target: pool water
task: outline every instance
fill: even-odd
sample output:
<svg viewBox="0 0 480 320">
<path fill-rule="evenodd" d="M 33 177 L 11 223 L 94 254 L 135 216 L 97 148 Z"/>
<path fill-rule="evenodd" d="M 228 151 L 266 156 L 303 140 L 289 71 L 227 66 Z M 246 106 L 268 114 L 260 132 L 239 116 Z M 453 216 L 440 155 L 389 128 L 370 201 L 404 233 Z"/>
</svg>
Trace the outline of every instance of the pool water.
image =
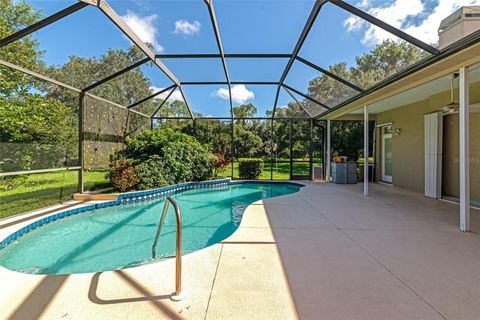
<svg viewBox="0 0 480 320">
<path fill-rule="evenodd" d="M 164 200 L 119 205 L 94 210 L 71 216 L 49 223 L 20 237 L 0 251 L 0 265 L 12 270 L 36 274 L 64 274 L 94 272 L 113 270 L 149 263 L 174 256 L 175 252 L 175 214 L 170 206 L 157 248 L 157 259 L 152 259 L 151 249 L 155 236 L 159 220 L 164 204 Z M 182 210 L 183 228 L 183 254 L 193 252 L 217 243 L 229 237 L 239 226 L 243 213 L 247 206 L 258 200 L 294 193 L 301 187 L 291 184 L 259 184 L 246 184 L 228 185 L 211 190 L 207 189 L 191 190 L 178 193 L 173 196 Z"/>
</svg>

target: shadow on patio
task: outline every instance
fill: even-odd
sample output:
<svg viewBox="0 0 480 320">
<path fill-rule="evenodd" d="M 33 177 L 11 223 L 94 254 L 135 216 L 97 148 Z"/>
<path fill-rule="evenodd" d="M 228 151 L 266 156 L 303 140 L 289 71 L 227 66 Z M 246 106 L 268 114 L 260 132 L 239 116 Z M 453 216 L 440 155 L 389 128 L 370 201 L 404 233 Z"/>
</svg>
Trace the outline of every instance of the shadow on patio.
<svg viewBox="0 0 480 320">
<path fill-rule="evenodd" d="M 479 215 L 474 211 L 472 215 L 472 233 L 458 232 L 458 206 L 426 198 L 421 195 L 376 184 L 371 186 L 372 195 L 364 198 L 360 185 L 340 185 L 319 183 L 307 185 L 300 193 L 284 197 L 264 200 L 264 205 L 298 314 L 301 319 L 327 319 L 464 318 L 476 318 L 480 312 L 478 301 L 480 294 L 480 258 Z"/>
<path fill-rule="evenodd" d="M 100 279 L 101 273 L 95 273 L 92 278 L 88 294 L 89 300 L 93 303 L 102 305 L 127 303 L 142 302 L 148 302 L 162 314 L 166 316 L 170 319 L 183 319 L 178 316 L 176 311 L 172 310 L 168 305 L 164 304 L 161 300 L 169 299 L 171 294 L 161 295 L 155 295 L 146 287 L 122 270 L 118 270 L 114 271 L 123 281 L 140 294 L 140 296 L 114 299 L 103 299 L 97 295 L 97 291 Z"/>
<path fill-rule="evenodd" d="M 8 316 L 8 320 L 19 319 L 39 319 L 48 306 L 52 301 L 60 289 L 65 283 L 69 276 L 67 275 L 59 275 L 57 276 L 45 276 L 31 292 L 25 298 L 23 302 L 16 308 L 12 314 Z"/>
</svg>

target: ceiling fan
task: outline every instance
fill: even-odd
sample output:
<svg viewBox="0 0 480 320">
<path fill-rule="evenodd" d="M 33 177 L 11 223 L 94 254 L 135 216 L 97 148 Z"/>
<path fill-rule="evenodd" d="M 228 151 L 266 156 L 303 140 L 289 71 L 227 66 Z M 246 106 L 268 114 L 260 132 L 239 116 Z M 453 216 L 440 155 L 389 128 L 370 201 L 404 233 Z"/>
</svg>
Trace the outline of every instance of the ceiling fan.
<svg viewBox="0 0 480 320">
<path fill-rule="evenodd" d="M 444 112 L 445 113 L 454 113 L 459 111 L 459 103 L 455 102 L 454 99 L 454 80 L 460 75 L 457 73 L 455 73 L 450 76 L 451 87 L 450 85 L 450 102 L 444 106 L 439 109 L 439 110 Z"/>
<path fill-rule="evenodd" d="M 439 108 L 425 114 L 431 114 L 441 112 L 444 114 L 448 114 L 457 113 L 459 110 L 459 103 L 455 102 L 454 97 L 454 81 L 459 75 L 458 73 L 454 73 L 449 76 L 450 82 L 450 102 L 447 104 Z"/>
</svg>

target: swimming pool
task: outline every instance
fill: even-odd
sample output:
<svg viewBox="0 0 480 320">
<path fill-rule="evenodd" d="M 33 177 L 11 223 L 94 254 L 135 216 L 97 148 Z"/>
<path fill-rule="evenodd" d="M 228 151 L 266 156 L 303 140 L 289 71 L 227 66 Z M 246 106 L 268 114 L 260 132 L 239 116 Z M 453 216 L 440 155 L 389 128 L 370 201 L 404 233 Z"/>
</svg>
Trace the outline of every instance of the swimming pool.
<svg viewBox="0 0 480 320">
<path fill-rule="evenodd" d="M 233 233 L 239 226 L 243 213 L 247 206 L 258 200 L 294 193 L 300 189 L 301 185 L 293 183 L 233 182 L 229 180 L 222 180 L 205 183 L 195 183 L 179 185 L 146 192 L 121 195 L 118 200 L 60 213 L 53 217 L 47 217 L 18 231 L 0 243 L 0 266 L 20 272 L 36 274 L 63 274 L 95 272 L 121 269 L 148 263 L 174 256 L 175 252 L 175 215 L 170 207 L 157 248 L 157 258 L 153 260 L 151 250 L 165 198 L 170 195 L 177 201 L 182 211 L 183 227 L 183 254 L 196 251 L 222 241 Z"/>
</svg>

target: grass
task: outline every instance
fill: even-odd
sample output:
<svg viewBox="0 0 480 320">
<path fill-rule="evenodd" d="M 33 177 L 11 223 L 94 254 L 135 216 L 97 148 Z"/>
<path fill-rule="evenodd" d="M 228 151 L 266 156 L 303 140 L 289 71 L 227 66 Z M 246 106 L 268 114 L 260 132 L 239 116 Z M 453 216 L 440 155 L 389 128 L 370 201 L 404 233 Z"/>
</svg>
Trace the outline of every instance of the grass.
<svg viewBox="0 0 480 320">
<path fill-rule="evenodd" d="M 278 162 L 273 164 L 273 180 L 290 180 L 290 162 Z M 309 175 L 309 162 L 301 162 L 299 163 L 293 163 L 293 175 Z M 271 165 L 270 161 L 264 161 L 264 168 L 261 175 L 259 179 L 263 180 L 267 180 L 271 179 Z M 228 165 L 223 171 L 219 173 L 220 176 L 227 177 L 231 177 L 231 165 Z M 239 179 L 238 170 L 238 162 L 234 162 L 233 169 L 233 177 Z"/>
<path fill-rule="evenodd" d="M 62 202 L 71 199 L 72 195 L 77 192 L 78 171 L 62 171 L 58 172 L 31 174 L 26 176 L 26 180 L 20 182 L 18 186 L 5 191 L 5 190 L 0 191 L 0 219 L 17 214 L 33 210 Z M 86 171 L 84 177 L 86 190 L 92 190 L 104 188 L 109 186 L 105 171 Z"/>
</svg>

